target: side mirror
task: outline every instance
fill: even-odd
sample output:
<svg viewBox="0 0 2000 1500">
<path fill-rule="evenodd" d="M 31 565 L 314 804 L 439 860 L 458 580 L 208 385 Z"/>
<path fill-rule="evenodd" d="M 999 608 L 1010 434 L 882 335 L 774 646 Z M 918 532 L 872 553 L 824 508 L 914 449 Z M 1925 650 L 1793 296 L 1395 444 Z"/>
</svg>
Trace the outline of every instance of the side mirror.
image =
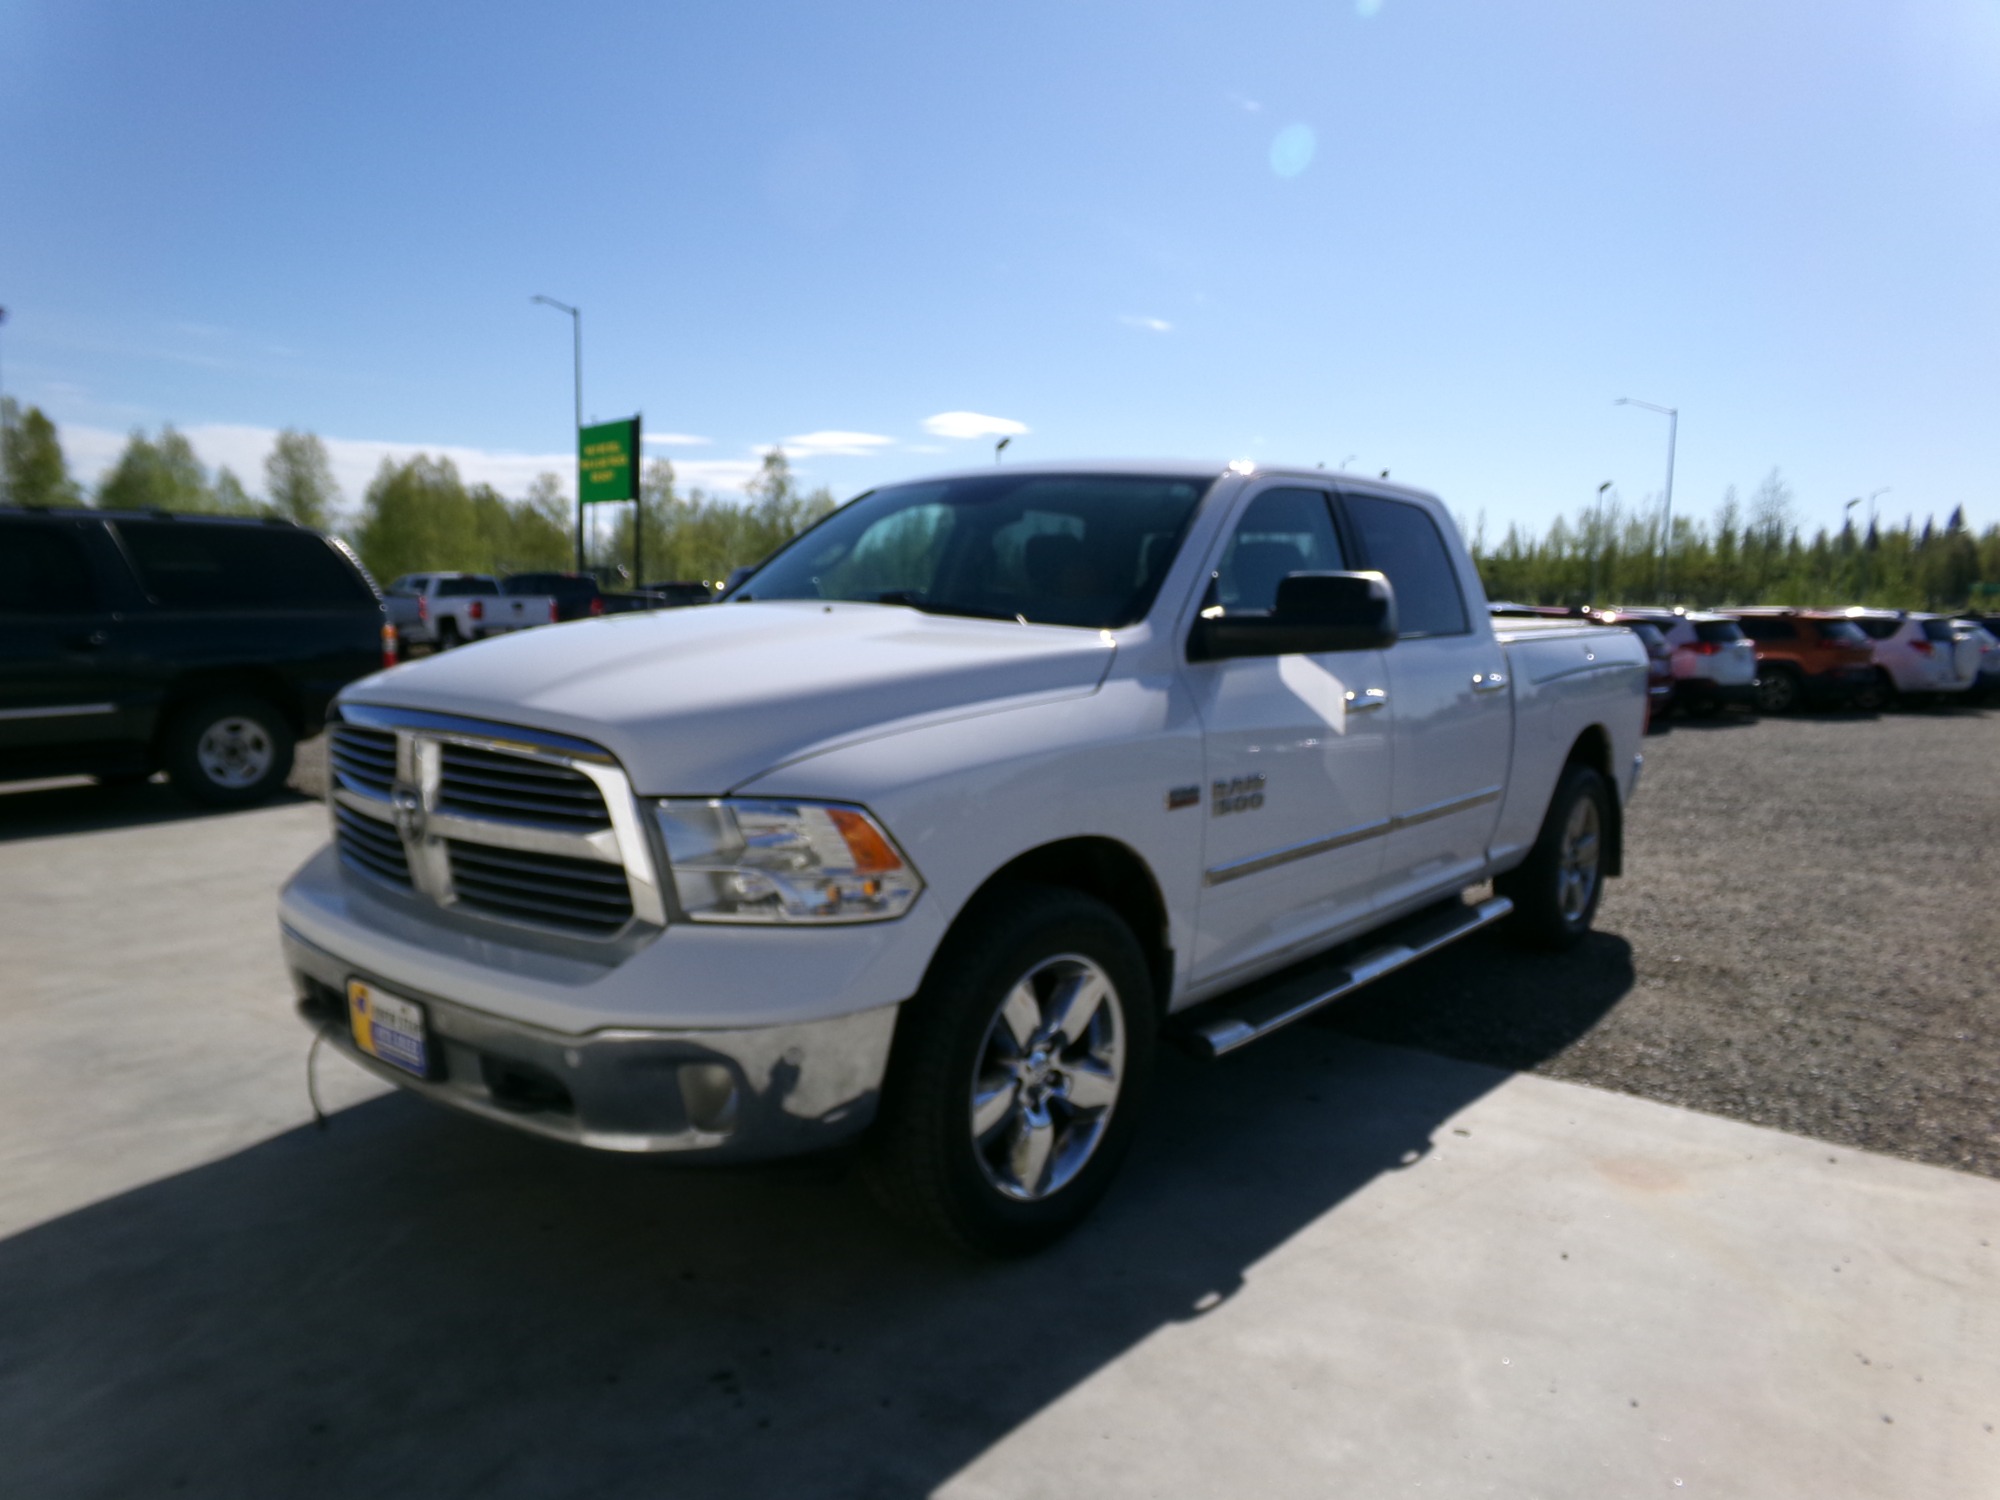
<svg viewBox="0 0 2000 1500">
<path fill-rule="evenodd" d="M 1380 572 L 1293 572 L 1279 582 L 1273 611 L 1234 615 L 1205 611 L 1196 624 L 1189 643 L 1190 660 L 1306 653 L 1384 649 L 1398 639 L 1394 589 Z"/>
</svg>

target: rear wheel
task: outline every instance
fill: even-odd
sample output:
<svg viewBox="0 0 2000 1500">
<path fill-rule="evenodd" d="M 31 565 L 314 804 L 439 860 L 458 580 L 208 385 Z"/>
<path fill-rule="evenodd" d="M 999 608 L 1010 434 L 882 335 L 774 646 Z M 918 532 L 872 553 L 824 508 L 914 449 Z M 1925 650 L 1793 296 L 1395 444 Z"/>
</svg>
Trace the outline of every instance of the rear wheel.
<svg viewBox="0 0 2000 1500">
<path fill-rule="evenodd" d="M 463 640 L 455 620 L 448 618 L 439 623 L 436 633 L 438 651 L 444 651 L 452 649 L 462 644 Z"/>
<path fill-rule="evenodd" d="M 865 1160 L 874 1192 L 897 1217 L 979 1254 L 1012 1255 L 1039 1249 L 1073 1228 L 1104 1194 L 1138 1123 L 1153 1056 L 1156 1016 L 1147 969 L 1136 940 L 1115 913 L 1091 897 L 1064 889 L 1022 885 L 994 896 L 938 959 L 918 996 L 903 1009 L 880 1116 Z"/>
<path fill-rule="evenodd" d="M 1864 712 L 1883 712 L 1894 704 L 1896 693 L 1892 682 L 1885 671 L 1877 669 L 1872 679 L 1856 690 L 1851 700 L 1854 707 Z"/>
<path fill-rule="evenodd" d="M 197 802 L 212 806 L 246 806 L 268 798 L 283 786 L 292 766 L 294 743 L 290 727 L 274 705 L 258 697 L 231 695 L 203 701 L 177 715 L 168 733 L 165 757 L 170 778 L 177 791 Z"/>
<path fill-rule="evenodd" d="M 1611 820 L 1610 790 L 1601 774 L 1587 765 L 1571 763 L 1561 777 L 1532 851 L 1522 865 L 1495 880 L 1496 891 L 1514 901 L 1509 931 L 1531 946 L 1555 950 L 1571 948 L 1588 933 L 1602 895 L 1605 843 Z"/>
<path fill-rule="evenodd" d="M 1767 715 L 1782 715 L 1792 712 L 1799 703 L 1802 690 L 1797 674 L 1789 668 L 1773 667 L 1760 672 L 1756 688 L 1756 706 L 1759 713 Z"/>
</svg>

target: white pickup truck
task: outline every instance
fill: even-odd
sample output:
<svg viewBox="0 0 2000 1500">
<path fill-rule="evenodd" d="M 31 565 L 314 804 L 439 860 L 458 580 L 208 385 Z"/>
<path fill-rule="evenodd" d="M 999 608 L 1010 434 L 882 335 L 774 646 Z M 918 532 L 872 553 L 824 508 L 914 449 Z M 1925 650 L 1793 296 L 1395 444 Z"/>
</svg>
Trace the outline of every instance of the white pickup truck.
<svg viewBox="0 0 2000 1500">
<path fill-rule="evenodd" d="M 1580 940 L 1621 857 L 1622 811 L 1639 774 L 1647 656 L 1631 632 L 1578 622 L 1489 621 L 1476 571 L 1437 499 L 1396 485 L 1251 465 L 1125 464 L 989 470 L 885 487 L 851 502 L 778 553 L 715 608 L 600 618 L 391 669 L 345 690 L 331 737 L 333 840 L 281 894 L 282 939 L 304 1018 L 360 1064 L 416 1093 L 494 1121 L 591 1148 L 743 1158 L 801 1152 L 862 1134 L 867 1174 L 893 1208 L 965 1245 L 1002 1254 L 1037 1247 L 1079 1220 L 1103 1191 L 1143 1113 L 1156 1041 L 1223 1054 L 1453 939 L 1505 918 L 1526 940 L 1558 947 Z"/>
<path fill-rule="evenodd" d="M 396 634 L 399 653 L 416 644 L 443 650 L 503 633 L 556 622 L 559 610 L 551 595 L 508 594 L 499 580 L 489 575 L 455 572 L 407 574 L 394 580 L 384 594 L 387 617 Z"/>
</svg>

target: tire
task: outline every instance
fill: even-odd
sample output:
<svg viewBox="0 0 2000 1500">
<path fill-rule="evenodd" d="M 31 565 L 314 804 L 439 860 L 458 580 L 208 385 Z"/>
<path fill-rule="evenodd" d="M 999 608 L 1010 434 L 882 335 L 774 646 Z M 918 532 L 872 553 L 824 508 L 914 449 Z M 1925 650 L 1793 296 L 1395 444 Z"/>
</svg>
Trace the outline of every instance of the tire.
<svg viewBox="0 0 2000 1500">
<path fill-rule="evenodd" d="M 1789 714 L 1797 708 L 1802 696 L 1802 686 L 1796 673 L 1788 668 L 1778 667 L 1758 676 L 1755 704 L 1758 714 L 1775 716 Z"/>
<path fill-rule="evenodd" d="M 1877 669 L 1873 681 L 1855 690 L 1850 701 L 1855 709 L 1863 712 L 1878 713 L 1883 712 L 1894 706 L 1897 694 L 1892 681 L 1884 671 Z"/>
<path fill-rule="evenodd" d="M 448 618 L 439 622 L 436 631 L 436 650 L 442 653 L 464 644 L 456 620 Z"/>
<path fill-rule="evenodd" d="M 1587 935 L 1603 893 L 1603 848 L 1611 825 L 1611 797 L 1604 779 L 1594 768 L 1573 761 L 1562 773 L 1534 847 L 1523 864 L 1495 880 L 1495 890 L 1515 902 L 1508 931 L 1525 945 L 1555 952 L 1572 948 Z"/>
<path fill-rule="evenodd" d="M 1131 932 L 1109 906 L 1069 889 L 1021 884 L 998 891 L 967 916 L 933 963 L 922 988 L 900 1016 L 881 1110 L 863 1156 L 864 1174 L 885 1208 L 904 1222 L 981 1256 L 1021 1256 L 1055 1241 L 1083 1219 L 1107 1190 L 1144 1110 L 1155 1047 L 1156 1007 L 1145 959 Z M 1094 990 L 1098 997 L 1084 1016 L 1065 1023 L 1065 1010 Z"/>
<path fill-rule="evenodd" d="M 283 787 L 292 765 L 295 739 L 284 717 L 269 701 L 250 695 L 228 695 L 205 700 L 179 713 L 171 724 L 164 749 L 169 778 L 177 790 L 194 802 L 213 807 L 241 807 L 263 801 Z"/>
</svg>

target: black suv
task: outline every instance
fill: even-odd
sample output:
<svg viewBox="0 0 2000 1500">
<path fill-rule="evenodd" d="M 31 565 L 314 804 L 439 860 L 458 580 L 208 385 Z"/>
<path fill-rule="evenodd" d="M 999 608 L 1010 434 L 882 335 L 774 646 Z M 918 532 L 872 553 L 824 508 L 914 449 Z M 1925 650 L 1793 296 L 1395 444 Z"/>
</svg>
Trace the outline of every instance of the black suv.
<svg viewBox="0 0 2000 1500">
<path fill-rule="evenodd" d="M 164 767 L 177 788 L 198 802 L 226 806 L 258 801 L 284 785 L 297 739 L 320 731 L 328 702 L 342 686 L 382 665 L 384 610 L 373 583 L 344 546 L 288 522 L 174 514 L 0 507 L 0 779 L 83 773 L 111 782 L 140 780 Z"/>
</svg>

